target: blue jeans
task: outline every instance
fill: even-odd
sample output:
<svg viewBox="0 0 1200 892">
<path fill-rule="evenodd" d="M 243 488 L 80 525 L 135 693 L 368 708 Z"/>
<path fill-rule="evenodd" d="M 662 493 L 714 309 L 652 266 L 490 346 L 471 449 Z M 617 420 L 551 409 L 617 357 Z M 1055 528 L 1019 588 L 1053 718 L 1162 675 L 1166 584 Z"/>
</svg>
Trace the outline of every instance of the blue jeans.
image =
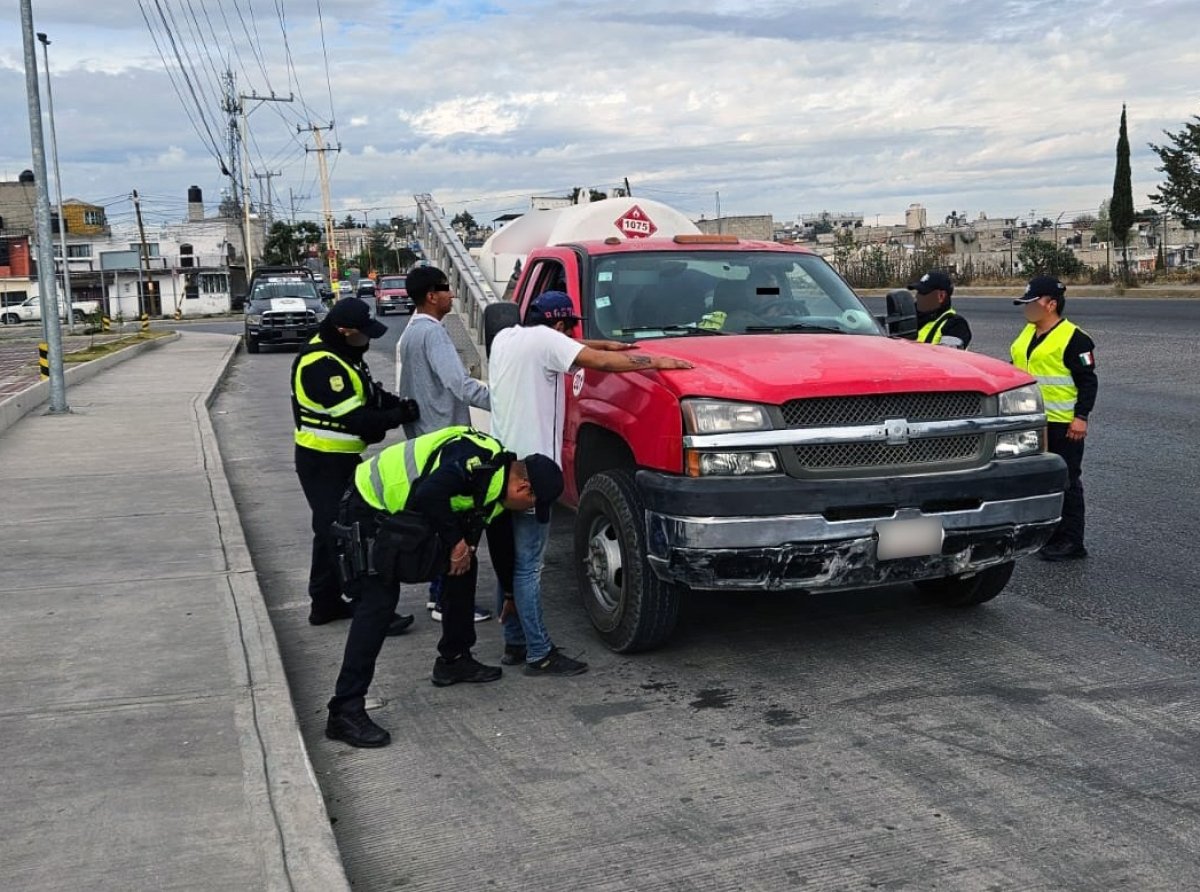
<svg viewBox="0 0 1200 892">
<path fill-rule="evenodd" d="M 511 646 L 524 646 L 526 650 L 526 661 L 530 663 L 540 661 L 551 651 L 552 643 L 543 621 L 540 587 L 540 578 L 544 553 L 549 538 L 550 524 L 539 524 L 534 514 L 513 512 L 511 517 L 514 549 L 514 598 L 517 616 L 509 616 L 503 623 L 504 644 Z M 503 589 L 497 586 L 497 616 L 503 607 Z"/>
</svg>

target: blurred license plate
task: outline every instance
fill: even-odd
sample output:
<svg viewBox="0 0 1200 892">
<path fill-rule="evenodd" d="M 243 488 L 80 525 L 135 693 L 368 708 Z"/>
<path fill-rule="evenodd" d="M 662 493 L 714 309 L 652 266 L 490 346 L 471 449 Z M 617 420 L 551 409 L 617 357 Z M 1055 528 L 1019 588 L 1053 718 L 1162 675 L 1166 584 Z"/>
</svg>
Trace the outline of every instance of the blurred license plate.
<svg viewBox="0 0 1200 892">
<path fill-rule="evenodd" d="M 880 522 L 875 526 L 878 539 L 877 548 L 877 560 L 884 560 L 939 554 L 943 545 L 944 532 L 940 520 L 936 518 L 913 518 Z"/>
</svg>

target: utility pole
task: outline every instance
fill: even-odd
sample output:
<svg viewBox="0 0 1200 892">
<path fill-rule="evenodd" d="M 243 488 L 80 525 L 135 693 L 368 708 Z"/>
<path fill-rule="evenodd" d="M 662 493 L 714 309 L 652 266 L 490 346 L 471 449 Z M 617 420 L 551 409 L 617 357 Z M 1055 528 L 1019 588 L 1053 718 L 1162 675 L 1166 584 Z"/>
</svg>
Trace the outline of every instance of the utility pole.
<svg viewBox="0 0 1200 892">
<path fill-rule="evenodd" d="M 316 152 L 318 157 L 318 168 L 321 182 L 323 213 L 325 226 L 329 282 L 331 289 L 338 278 L 337 253 L 335 243 L 328 171 L 325 155 L 328 151 L 341 151 L 340 144 L 335 148 L 325 146 L 321 134 L 325 130 L 331 130 L 333 126 L 332 122 L 326 126 L 311 125 L 307 128 L 297 128 L 297 132 L 312 132 L 317 148 L 309 150 L 306 146 L 306 151 Z"/>
<path fill-rule="evenodd" d="M 250 190 L 248 177 L 250 165 L 248 143 L 248 117 L 255 109 L 246 110 L 246 100 L 260 103 L 269 102 L 292 102 L 294 98 L 290 93 L 288 98 L 277 97 L 273 94 L 269 96 L 260 96 L 256 94 L 244 94 L 238 93 L 238 109 L 241 127 L 240 134 L 242 146 L 242 193 L 244 201 L 243 216 L 245 231 L 245 244 L 246 248 L 245 267 L 248 281 L 253 271 L 252 249 L 253 241 L 250 226 Z"/>
<path fill-rule="evenodd" d="M 56 197 L 57 201 L 59 238 L 61 246 L 65 314 L 69 331 L 74 333 L 74 315 L 70 280 L 69 257 L 67 245 L 60 170 L 58 157 L 51 82 L 48 60 L 48 46 L 51 42 L 45 33 L 39 31 L 36 36 L 42 45 L 47 93 L 47 100 L 50 129 L 52 160 L 55 171 Z"/>
<path fill-rule="evenodd" d="M 52 241 L 46 160 L 45 156 L 31 0 L 20 0 L 20 9 L 32 158 L 34 168 L 36 192 L 35 216 L 37 232 L 37 260 L 40 308 L 43 319 L 49 368 L 49 414 L 68 413 L 63 362 L 63 348 L 60 324 Z"/>
<path fill-rule="evenodd" d="M 283 175 L 281 171 L 269 171 L 265 173 L 253 173 L 251 176 L 260 182 L 259 191 L 260 206 L 265 207 L 266 211 L 267 219 L 270 223 L 274 221 L 273 200 L 273 195 L 270 180 Z M 262 180 L 266 180 L 266 197 L 264 202 Z"/>
<path fill-rule="evenodd" d="M 715 200 L 718 234 L 722 234 L 722 226 L 719 191 L 716 191 L 715 196 Z"/>
<path fill-rule="evenodd" d="M 148 293 L 151 289 L 151 283 L 148 245 L 145 238 L 145 234 L 138 193 L 136 189 L 132 191 L 132 200 L 134 205 L 140 240 L 139 259 L 139 284 L 138 315 L 139 319 L 148 314 L 150 308 L 147 304 Z"/>
</svg>

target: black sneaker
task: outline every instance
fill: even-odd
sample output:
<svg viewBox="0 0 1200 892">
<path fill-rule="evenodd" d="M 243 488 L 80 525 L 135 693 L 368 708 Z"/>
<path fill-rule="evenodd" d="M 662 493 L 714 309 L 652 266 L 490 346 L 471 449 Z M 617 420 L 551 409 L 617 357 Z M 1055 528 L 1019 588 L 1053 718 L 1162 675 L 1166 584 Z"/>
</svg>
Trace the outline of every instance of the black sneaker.
<svg viewBox="0 0 1200 892">
<path fill-rule="evenodd" d="M 1088 557 L 1088 551 L 1083 545 L 1066 542 L 1048 544 L 1037 552 L 1038 557 L 1045 561 L 1052 562 L 1057 562 L 1082 559 Z"/>
<path fill-rule="evenodd" d="M 531 676 L 572 676 L 584 673 L 588 670 L 588 664 L 570 658 L 561 653 L 557 648 L 553 648 L 546 656 L 537 662 L 527 663 L 524 670 L 525 674 Z"/>
<path fill-rule="evenodd" d="M 362 707 L 355 710 L 343 712 L 329 712 L 325 733 L 328 739 L 340 741 L 359 748 L 378 748 L 390 744 L 390 733 L 378 725 L 369 717 Z"/>
<path fill-rule="evenodd" d="M 520 665 L 526 662 L 527 650 L 524 645 L 514 645 L 506 644 L 504 648 L 503 654 L 500 659 L 501 664 L 509 666 Z"/>
<path fill-rule="evenodd" d="M 388 628 L 386 635 L 389 637 L 396 636 L 405 633 L 414 622 L 414 615 L 394 614 Z"/>
<path fill-rule="evenodd" d="M 447 686 L 462 682 L 473 683 L 484 683 L 498 680 L 502 675 L 502 668 L 481 664 L 468 654 L 453 661 L 438 657 L 435 661 L 431 677 L 432 683 L 436 686 Z"/>
<path fill-rule="evenodd" d="M 314 607 L 309 614 L 308 621 L 311 625 L 318 626 L 339 620 L 351 618 L 354 612 L 354 606 L 351 602 L 340 600 L 331 612 L 319 611 Z"/>
</svg>

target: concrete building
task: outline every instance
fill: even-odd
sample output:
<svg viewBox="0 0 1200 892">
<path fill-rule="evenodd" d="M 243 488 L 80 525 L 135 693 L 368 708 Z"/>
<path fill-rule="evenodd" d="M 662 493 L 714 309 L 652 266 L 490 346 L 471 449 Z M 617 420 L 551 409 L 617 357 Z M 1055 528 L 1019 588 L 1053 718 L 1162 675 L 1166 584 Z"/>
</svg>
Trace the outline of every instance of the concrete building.
<svg viewBox="0 0 1200 892">
<path fill-rule="evenodd" d="M 704 234 L 718 234 L 733 235 L 739 238 L 751 240 L 772 240 L 775 236 L 775 227 L 772 215 L 746 215 L 742 216 L 723 216 L 719 218 L 701 218 L 693 222 Z"/>
</svg>

